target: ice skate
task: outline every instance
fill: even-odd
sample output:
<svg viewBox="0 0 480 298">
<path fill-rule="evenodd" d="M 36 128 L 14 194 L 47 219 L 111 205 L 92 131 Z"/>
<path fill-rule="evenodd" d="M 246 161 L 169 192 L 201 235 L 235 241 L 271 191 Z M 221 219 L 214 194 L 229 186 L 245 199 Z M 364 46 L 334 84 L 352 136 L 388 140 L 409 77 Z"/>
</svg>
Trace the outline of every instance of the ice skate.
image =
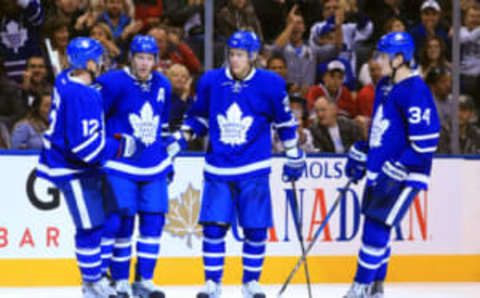
<svg viewBox="0 0 480 298">
<path fill-rule="evenodd" d="M 371 286 L 369 298 L 384 298 L 384 282 L 382 281 L 375 281 Z"/>
<path fill-rule="evenodd" d="M 198 293 L 196 297 L 199 298 L 220 298 L 221 294 L 221 288 L 220 284 L 218 284 L 211 280 L 207 280 L 205 287 Z"/>
<path fill-rule="evenodd" d="M 115 288 L 117 292 L 117 298 L 132 298 L 134 297 L 132 291 L 131 286 L 128 280 L 118 280 L 120 281 L 116 281 Z"/>
<path fill-rule="evenodd" d="M 352 285 L 347 293 L 343 298 L 369 298 L 369 285 L 357 283 L 356 282 L 352 284 Z"/>
<path fill-rule="evenodd" d="M 257 281 L 254 280 L 247 283 L 242 286 L 242 293 L 244 298 L 266 298 L 266 296 L 262 289 Z"/>
<path fill-rule="evenodd" d="M 109 282 L 106 278 L 103 278 L 99 281 L 91 283 L 89 282 L 84 284 L 82 288 L 83 296 L 83 298 L 114 298 L 116 297 L 116 293 L 115 289 L 111 286 Z"/>
<path fill-rule="evenodd" d="M 164 298 L 165 294 L 156 287 L 152 280 L 141 280 L 133 283 L 132 287 L 133 293 L 135 297 L 144 298 Z"/>
</svg>

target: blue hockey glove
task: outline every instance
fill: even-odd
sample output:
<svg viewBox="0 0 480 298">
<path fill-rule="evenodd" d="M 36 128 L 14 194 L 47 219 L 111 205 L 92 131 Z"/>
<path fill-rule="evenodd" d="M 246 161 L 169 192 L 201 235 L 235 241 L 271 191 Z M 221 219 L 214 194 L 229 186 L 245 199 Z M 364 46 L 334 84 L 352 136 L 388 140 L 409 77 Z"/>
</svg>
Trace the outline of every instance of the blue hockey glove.
<svg viewBox="0 0 480 298">
<path fill-rule="evenodd" d="M 345 166 L 345 170 L 346 176 L 350 179 L 355 183 L 356 183 L 364 177 L 366 172 L 366 166 L 368 147 L 367 143 L 362 141 L 363 142 L 357 142 L 349 149 L 348 155 L 347 162 Z"/>
<path fill-rule="evenodd" d="M 143 151 L 145 147 L 141 141 L 134 137 L 130 135 L 126 134 L 116 134 L 115 133 L 114 138 L 118 140 L 120 144 L 118 148 L 116 157 L 119 158 L 135 158 L 139 156 Z"/>
<path fill-rule="evenodd" d="M 170 136 L 166 138 L 165 143 L 166 141 L 166 146 L 167 154 L 172 158 L 174 158 L 181 151 L 185 150 L 187 147 L 187 142 L 184 136 L 184 133 L 180 131 L 177 131 Z"/>
<path fill-rule="evenodd" d="M 282 176 L 284 181 L 287 182 L 294 181 L 298 180 L 301 176 L 306 167 L 305 155 L 303 151 L 299 149 L 295 148 L 291 148 L 286 151 L 286 155 L 287 159 L 283 167 L 283 172 Z"/>
<path fill-rule="evenodd" d="M 388 197 L 399 194 L 401 190 L 408 175 L 408 169 L 399 162 L 387 161 L 383 164 L 382 169 L 377 178 L 374 182 L 374 192 L 375 196 L 382 197 Z"/>
</svg>

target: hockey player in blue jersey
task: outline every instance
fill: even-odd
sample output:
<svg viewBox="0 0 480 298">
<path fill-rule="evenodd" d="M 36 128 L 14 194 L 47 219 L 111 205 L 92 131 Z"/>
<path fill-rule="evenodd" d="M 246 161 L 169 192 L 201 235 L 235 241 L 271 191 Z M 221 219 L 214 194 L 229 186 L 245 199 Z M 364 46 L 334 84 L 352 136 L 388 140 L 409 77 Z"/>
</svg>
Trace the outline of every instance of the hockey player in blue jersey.
<svg viewBox="0 0 480 298">
<path fill-rule="evenodd" d="M 83 298 L 96 298 L 109 297 L 116 294 L 105 279 L 101 279 L 101 256 L 100 247 L 104 217 L 104 210 L 101 192 L 101 180 L 100 167 L 104 161 L 117 157 L 134 158 L 137 150 L 141 147 L 132 136 L 126 134 L 115 137 L 105 135 L 102 97 L 99 92 L 91 84 L 100 69 L 103 50 L 101 44 L 94 39 L 86 38 L 76 38 L 70 42 L 67 48 L 67 55 L 71 67 L 59 74 L 56 78 L 51 110 L 49 116 L 50 127 L 44 134 L 44 144 L 37 169 L 37 175 L 53 182 L 63 193 L 76 228 L 75 240 L 76 254 L 83 281 Z"/>
<path fill-rule="evenodd" d="M 368 142 L 357 142 L 350 150 L 345 170 L 347 176 L 356 181 L 362 179 L 366 173 L 367 179 L 362 204 L 362 212 L 365 216 L 361 248 L 358 257 L 357 272 L 352 286 L 346 295 L 345 298 L 383 297 L 383 282 L 385 278 L 390 254 L 390 230 L 401 221 L 419 191 L 427 189 L 432 165 L 432 159 L 437 147 L 440 127 L 437 111 L 431 92 L 420 76 L 413 74 L 409 66 L 415 49 L 413 40 L 408 33 L 397 32 L 384 35 L 377 44 L 378 60 L 388 75 L 377 84 L 374 105 L 373 119 Z"/>
<path fill-rule="evenodd" d="M 160 239 L 168 207 L 167 179 L 172 172 L 171 158 L 166 151 L 170 106 L 171 86 L 167 78 L 152 69 L 158 61 L 158 46 L 151 36 L 136 35 L 130 45 L 130 67 L 106 73 L 97 79 L 104 101 L 106 120 L 107 135 L 120 132 L 133 135 L 141 141 L 146 149 L 135 159 L 124 159 L 108 161 L 105 165 L 107 196 L 113 199 L 113 211 L 108 218 L 102 248 L 104 256 L 104 271 L 110 267 L 111 276 L 115 280 L 118 297 L 132 297 L 132 294 L 139 297 L 158 298 L 165 296 L 153 283 L 153 275 L 160 248 Z M 139 220 L 139 234 L 136 244 L 137 259 L 136 270 L 137 279 L 131 288 L 129 281 L 132 239 L 135 217 L 138 213 Z M 111 264 L 108 257 L 112 254 Z"/>
<path fill-rule="evenodd" d="M 296 122 L 289 108 L 289 103 L 285 83 L 281 77 L 269 71 L 254 68 L 253 63 L 261 44 L 252 32 L 238 31 L 228 39 L 228 62 L 226 67 L 209 71 L 201 77 L 197 86 L 197 99 L 187 114 L 182 130 L 182 137 L 187 139 L 209 135 L 209 140 L 204 171 L 205 181 L 199 222 L 203 225 L 203 255 L 206 285 L 198 294 L 198 298 L 220 298 L 225 252 L 225 237 L 229 227 L 237 219 L 243 230 L 243 296 L 247 298 L 264 298 L 265 295 L 258 283 L 262 270 L 266 247 L 267 229 L 272 226 L 272 215 L 269 182 L 272 146 L 271 127 L 275 127 L 287 151 L 287 161 L 284 167 L 284 175 L 287 181 L 297 180 L 301 175 L 305 167 L 304 153 L 297 148 Z"/>
</svg>

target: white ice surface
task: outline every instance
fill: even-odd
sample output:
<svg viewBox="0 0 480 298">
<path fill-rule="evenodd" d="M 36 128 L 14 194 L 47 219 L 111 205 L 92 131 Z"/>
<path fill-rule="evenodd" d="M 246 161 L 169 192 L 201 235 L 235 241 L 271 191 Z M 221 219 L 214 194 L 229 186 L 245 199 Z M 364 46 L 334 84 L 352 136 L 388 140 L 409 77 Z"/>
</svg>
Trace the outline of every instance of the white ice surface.
<svg viewBox="0 0 480 298">
<path fill-rule="evenodd" d="M 480 282 L 476 283 L 388 283 L 386 286 L 386 298 L 480 298 Z M 56 288 L 0 288 L 0 298 L 81 298 L 80 287 L 58 287 Z M 348 288 L 349 284 L 315 284 L 313 287 L 313 296 L 317 298 L 341 298 Z M 168 286 L 163 288 L 167 298 L 195 298 L 197 292 L 200 286 L 190 286 L 178 287 Z M 307 291 L 305 285 L 291 285 L 281 298 L 304 298 L 308 297 Z M 222 298 L 242 298 L 240 288 L 240 286 L 224 286 Z M 279 285 L 270 285 L 264 287 L 268 298 L 275 298 L 280 287 Z"/>
</svg>

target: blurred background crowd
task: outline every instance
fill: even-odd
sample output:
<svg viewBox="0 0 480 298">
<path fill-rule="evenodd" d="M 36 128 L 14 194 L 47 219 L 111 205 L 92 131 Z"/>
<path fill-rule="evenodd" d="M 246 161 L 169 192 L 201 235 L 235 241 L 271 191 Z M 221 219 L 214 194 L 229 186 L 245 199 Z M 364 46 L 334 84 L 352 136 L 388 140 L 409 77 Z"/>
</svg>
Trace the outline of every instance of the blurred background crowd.
<svg viewBox="0 0 480 298">
<path fill-rule="evenodd" d="M 238 29 L 254 31 L 262 41 L 262 48 L 255 62 L 256 66 L 276 72 L 286 80 L 292 110 L 300 124 L 298 131 L 302 148 L 307 152 L 345 153 L 354 142 L 366 138 L 371 121 L 376 84 L 382 76 L 381 70 L 373 56 L 376 43 L 383 34 L 395 31 L 405 31 L 411 34 L 416 44 L 415 62 L 412 66 L 431 88 L 442 123 L 441 139 L 437 153 L 452 154 L 452 136 L 458 136 L 460 154 L 480 154 L 480 132 L 478 115 L 480 110 L 480 0 L 460 0 L 461 14 L 461 27 L 458 33 L 452 26 L 452 1 L 446 0 L 214 0 L 214 68 L 224 65 L 226 39 Z M 205 71 L 205 2 L 210 0 L 0 0 L 0 149 L 38 149 L 42 146 L 41 135 L 47 128 L 53 81 L 56 73 L 69 67 L 65 52 L 68 41 L 77 36 L 90 36 L 101 42 L 105 49 L 104 62 L 106 70 L 122 68 L 128 64 L 128 44 L 138 32 L 155 37 L 161 52 L 156 69 L 168 77 L 173 87 L 170 127 L 173 131 L 179 127 L 186 111 L 194 101 L 196 81 Z M 452 70 L 458 66 L 460 73 L 460 97 L 452 98 Z M 452 41 L 455 33 L 460 41 L 460 66 L 452 65 Z M 189 150 L 202 151 L 205 145 L 201 139 L 189 144 Z M 274 135 L 272 151 L 283 152 L 282 146 Z M 57 53 L 58 63 L 52 61 L 49 51 Z M 454 124 L 458 134 L 452 134 Z"/>
</svg>

